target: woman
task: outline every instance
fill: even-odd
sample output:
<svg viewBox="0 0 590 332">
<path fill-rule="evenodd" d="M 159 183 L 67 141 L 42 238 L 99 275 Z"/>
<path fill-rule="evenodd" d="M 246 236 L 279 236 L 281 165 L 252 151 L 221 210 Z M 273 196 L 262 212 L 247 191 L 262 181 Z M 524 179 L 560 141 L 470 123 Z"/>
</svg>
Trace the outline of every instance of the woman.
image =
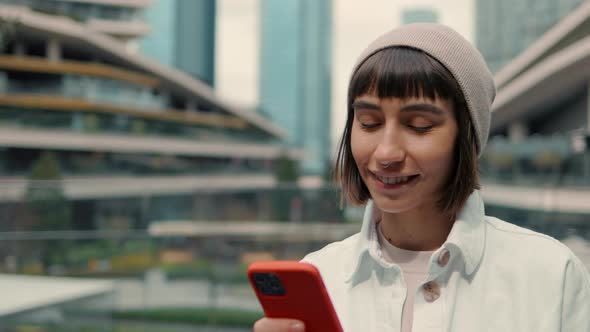
<svg viewBox="0 0 590 332">
<path fill-rule="evenodd" d="M 490 109 L 495 93 L 492 76 L 478 51 L 452 29 L 436 24 L 411 24 L 388 32 L 373 42 L 361 55 L 353 71 L 348 90 L 348 118 L 339 149 L 336 170 L 344 195 L 351 204 L 368 204 L 360 233 L 310 254 L 303 259 L 319 268 L 344 331 L 520 331 L 590 331 L 590 276 L 580 260 L 566 247 L 554 239 L 485 215 L 483 203 L 479 194 L 478 159 L 485 147 L 489 133 Z M 290 320 L 263 318 L 255 324 L 254 331 L 304 331 L 303 323 Z"/>
</svg>

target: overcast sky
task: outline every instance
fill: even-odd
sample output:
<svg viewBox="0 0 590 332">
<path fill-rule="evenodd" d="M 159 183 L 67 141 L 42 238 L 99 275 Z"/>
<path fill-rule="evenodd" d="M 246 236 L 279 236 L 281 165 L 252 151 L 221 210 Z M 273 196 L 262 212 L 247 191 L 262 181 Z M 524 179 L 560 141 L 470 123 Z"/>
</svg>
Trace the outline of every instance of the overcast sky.
<svg viewBox="0 0 590 332">
<path fill-rule="evenodd" d="M 440 23 L 448 25 L 473 42 L 474 35 L 473 18 L 474 13 L 473 0 L 366 0 L 362 1 L 346 0 L 333 0 L 333 4 L 332 105 L 332 140 L 334 145 L 344 125 L 346 110 L 346 90 L 351 69 L 358 55 L 374 38 L 401 23 L 401 13 L 404 9 L 425 7 L 432 8 L 438 12 Z M 216 65 L 216 89 L 218 94 L 224 97 L 228 102 L 247 107 L 256 107 L 258 96 L 259 49 L 260 42 L 259 33 L 259 0 L 218 0 L 218 7 Z"/>
</svg>

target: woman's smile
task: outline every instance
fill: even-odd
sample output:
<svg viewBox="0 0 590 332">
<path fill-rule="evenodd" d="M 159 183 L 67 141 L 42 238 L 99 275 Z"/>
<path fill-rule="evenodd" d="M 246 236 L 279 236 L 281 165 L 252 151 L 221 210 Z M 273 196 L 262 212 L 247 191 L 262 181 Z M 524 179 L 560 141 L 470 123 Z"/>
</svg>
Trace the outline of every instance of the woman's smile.
<svg viewBox="0 0 590 332">
<path fill-rule="evenodd" d="M 391 193 L 394 191 L 398 192 L 403 190 L 407 190 L 416 184 L 419 180 L 420 176 L 419 174 L 401 175 L 380 175 L 375 172 L 369 171 L 371 178 L 375 183 L 377 187 Z"/>
</svg>

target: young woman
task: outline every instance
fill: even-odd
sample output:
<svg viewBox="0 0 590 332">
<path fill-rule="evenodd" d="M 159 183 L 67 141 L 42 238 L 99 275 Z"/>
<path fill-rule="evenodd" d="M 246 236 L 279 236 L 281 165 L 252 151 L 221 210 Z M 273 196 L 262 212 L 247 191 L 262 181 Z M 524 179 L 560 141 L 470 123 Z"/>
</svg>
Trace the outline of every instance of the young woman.
<svg viewBox="0 0 590 332">
<path fill-rule="evenodd" d="M 490 110 L 495 94 L 493 78 L 479 52 L 457 33 L 446 26 L 434 24 L 411 24 L 388 32 L 377 39 L 362 53 L 353 71 L 348 90 L 348 116 L 336 163 L 337 175 L 347 202 L 367 205 L 360 233 L 310 254 L 303 259 L 319 268 L 344 330 L 370 332 L 375 331 L 503 331 L 535 332 L 540 331 L 590 331 L 590 276 L 580 260 L 566 247 L 554 239 L 485 215 L 483 202 L 479 195 L 478 159 L 485 147 L 489 132 Z M 254 331 L 304 331 L 303 323 L 290 320 L 263 318 L 255 324 Z"/>
</svg>

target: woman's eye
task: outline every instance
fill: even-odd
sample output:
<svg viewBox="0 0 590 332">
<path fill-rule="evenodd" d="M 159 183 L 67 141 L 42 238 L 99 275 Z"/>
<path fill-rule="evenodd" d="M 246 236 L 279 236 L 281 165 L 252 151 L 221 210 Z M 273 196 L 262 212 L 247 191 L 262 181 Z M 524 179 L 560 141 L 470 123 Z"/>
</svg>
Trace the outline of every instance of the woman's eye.
<svg viewBox="0 0 590 332">
<path fill-rule="evenodd" d="M 373 129 L 379 126 L 379 123 L 360 123 L 361 127 L 364 129 Z"/>
<path fill-rule="evenodd" d="M 435 126 L 429 125 L 431 126 L 418 126 L 408 125 L 408 127 L 415 131 L 420 133 L 424 133 L 429 131 Z"/>
</svg>

